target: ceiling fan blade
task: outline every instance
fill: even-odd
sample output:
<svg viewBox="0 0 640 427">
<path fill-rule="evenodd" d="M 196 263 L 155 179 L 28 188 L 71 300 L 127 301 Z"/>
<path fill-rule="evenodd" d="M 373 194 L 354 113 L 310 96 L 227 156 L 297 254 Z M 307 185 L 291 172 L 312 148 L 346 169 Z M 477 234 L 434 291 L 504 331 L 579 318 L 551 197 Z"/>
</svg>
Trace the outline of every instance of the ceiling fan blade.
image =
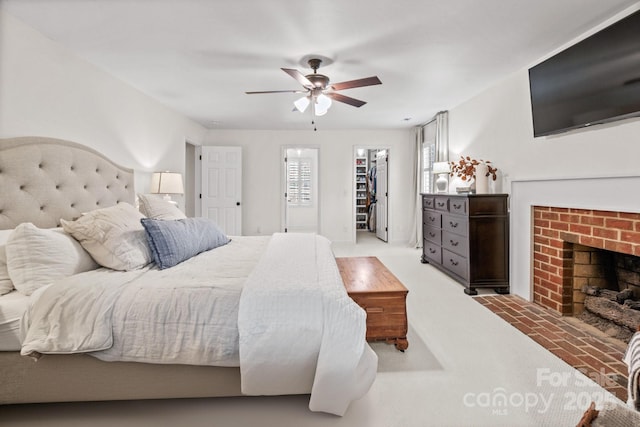
<svg viewBox="0 0 640 427">
<path fill-rule="evenodd" d="M 345 103 L 351 105 L 355 107 L 360 107 L 366 104 L 366 102 L 350 97 L 337 93 L 327 93 L 326 95 L 336 101 Z"/>
<path fill-rule="evenodd" d="M 276 91 L 248 91 L 244 93 L 247 94 L 260 94 L 279 93 L 305 93 L 308 91 L 304 90 L 278 90 Z"/>
<path fill-rule="evenodd" d="M 297 70 L 295 69 L 281 68 L 281 69 L 295 79 L 301 84 L 305 87 L 310 89 L 314 87 L 313 83 Z"/>
<path fill-rule="evenodd" d="M 331 88 L 334 90 L 341 90 L 359 87 L 375 85 L 382 84 L 382 83 L 376 75 L 371 77 L 354 80 L 337 83 L 331 84 Z"/>
</svg>

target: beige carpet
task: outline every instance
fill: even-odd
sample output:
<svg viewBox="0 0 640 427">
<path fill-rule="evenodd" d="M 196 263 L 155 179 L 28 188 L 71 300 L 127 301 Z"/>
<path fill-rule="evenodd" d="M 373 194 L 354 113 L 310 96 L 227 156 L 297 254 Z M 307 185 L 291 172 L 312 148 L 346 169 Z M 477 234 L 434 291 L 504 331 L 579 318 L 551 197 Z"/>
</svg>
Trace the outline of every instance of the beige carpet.
<svg viewBox="0 0 640 427">
<path fill-rule="evenodd" d="M 381 342 L 375 342 L 370 344 L 378 356 L 378 372 L 401 372 L 442 370 L 443 368 L 433 353 L 429 350 L 424 342 L 410 325 L 407 336 L 409 343 L 409 347 L 404 353 L 397 350 L 394 345 Z"/>
<path fill-rule="evenodd" d="M 383 343 L 373 344 L 380 358 L 380 371 L 369 393 L 351 406 L 343 418 L 310 412 L 308 408 L 308 396 L 254 397 L 152 401 L 0 406 L 0 426 L 93 427 L 201 427 L 384 427 L 551 426 L 575 426 L 591 400 L 611 399 L 612 395 L 585 377 L 577 375 L 574 369 L 465 294 L 461 286 L 430 266 L 421 264 L 418 250 L 374 242 L 362 245 L 333 245 L 336 256 L 377 256 L 409 290 L 407 301 L 410 346 L 404 354 Z"/>
</svg>

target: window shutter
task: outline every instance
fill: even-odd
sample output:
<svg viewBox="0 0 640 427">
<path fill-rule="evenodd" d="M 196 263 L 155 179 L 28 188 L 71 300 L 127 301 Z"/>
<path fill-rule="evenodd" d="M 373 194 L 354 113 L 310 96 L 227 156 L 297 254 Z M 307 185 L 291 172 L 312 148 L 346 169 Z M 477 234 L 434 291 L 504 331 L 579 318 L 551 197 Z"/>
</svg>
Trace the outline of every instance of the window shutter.
<svg viewBox="0 0 640 427">
<path fill-rule="evenodd" d="M 311 179 L 311 159 L 307 158 L 297 158 L 295 159 L 288 159 L 287 166 L 287 200 L 290 205 L 303 206 L 311 205 L 312 184 Z"/>
</svg>

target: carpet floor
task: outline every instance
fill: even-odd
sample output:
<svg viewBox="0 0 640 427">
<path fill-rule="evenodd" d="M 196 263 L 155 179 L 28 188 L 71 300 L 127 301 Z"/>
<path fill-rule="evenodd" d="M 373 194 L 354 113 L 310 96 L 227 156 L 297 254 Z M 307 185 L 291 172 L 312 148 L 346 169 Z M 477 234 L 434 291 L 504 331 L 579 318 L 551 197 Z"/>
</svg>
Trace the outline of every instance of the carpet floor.
<svg viewBox="0 0 640 427">
<path fill-rule="evenodd" d="M 603 387 L 512 326 L 501 317 L 464 293 L 463 287 L 429 265 L 420 264 L 420 250 L 381 242 L 374 238 L 353 243 L 334 243 L 335 256 L 376 256 L 408 288 L 407 305 L 409 327 L 409 348 L 403 354 L 390 345 L 376 342 L 373 347 L 379 357 L 379 373 L 369 392 L 361 399 L 352 403 L 345 416 L 339 417 L 308 411 L 309 396 L 252 397 L 142 401 L 73 403 L 0 406 L 0 426 L 93 427 L 131 426 L 140 427 L 185 426 L 246 427 L 250 426 L 273 427 L 293 426 L 300 427 L 369 427 L 554 426 L 575 426 L 590 403 L 594 401 L 599 405 L 606 401 L 622 402 Z"/>
</svg>

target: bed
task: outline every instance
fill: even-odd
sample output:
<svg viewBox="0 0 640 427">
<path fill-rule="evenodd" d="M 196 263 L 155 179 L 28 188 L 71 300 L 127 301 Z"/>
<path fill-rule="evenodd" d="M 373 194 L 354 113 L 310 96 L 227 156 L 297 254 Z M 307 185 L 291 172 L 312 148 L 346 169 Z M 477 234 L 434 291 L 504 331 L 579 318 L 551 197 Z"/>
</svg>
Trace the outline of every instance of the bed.
<svg viewBox="0 0 640 427">
<path fill-rule="evenodd" d="M 310 410 L 343 415 L 350 402 L 366 394 L 375 377 L 378 359 L 365 341 L 366 315 L 346 294 L 328 241 L 317 235 L 278 234 L 268 237 L 234 237 L 215 248 L 166 266 L 148 226 L 167 227 L 185 223 L 203 226 L 195 220 L 143 219 L 153 263 L 123 271 L 104 267 L 96 253 L 90 255 L 100 264 L 46 284 L 23 296 L 24 286 L 0 296 L 0 404 L 23 403 L 295 394 L 310 394 Z M 74 142 L 38 137 L 22 137 L 0 140 L 0 287 L 3 283 L 2 262 L 7 262 L 2 243 L 19 230 L 61 238 L 57 233 L 74 235 L 87 251 L 91 249 L 71 227 L 117 209 L 129 212 L 136 199 L 132 170 L 113 163 L 99 153 Z M 209 322 L 224 299 L 237 303 L 223 315 L 223 321 Z M 232 349 L 219 352 L 210 350 L 222 340 Z M 145 313 L 160 313 L 159 319 L 148 320 Z M 167 343 L 157 349 L 153 346 L 165 336 Z M 156 353 L 164 353 L 161 360 L 154 359 Z"/>
</svg>

